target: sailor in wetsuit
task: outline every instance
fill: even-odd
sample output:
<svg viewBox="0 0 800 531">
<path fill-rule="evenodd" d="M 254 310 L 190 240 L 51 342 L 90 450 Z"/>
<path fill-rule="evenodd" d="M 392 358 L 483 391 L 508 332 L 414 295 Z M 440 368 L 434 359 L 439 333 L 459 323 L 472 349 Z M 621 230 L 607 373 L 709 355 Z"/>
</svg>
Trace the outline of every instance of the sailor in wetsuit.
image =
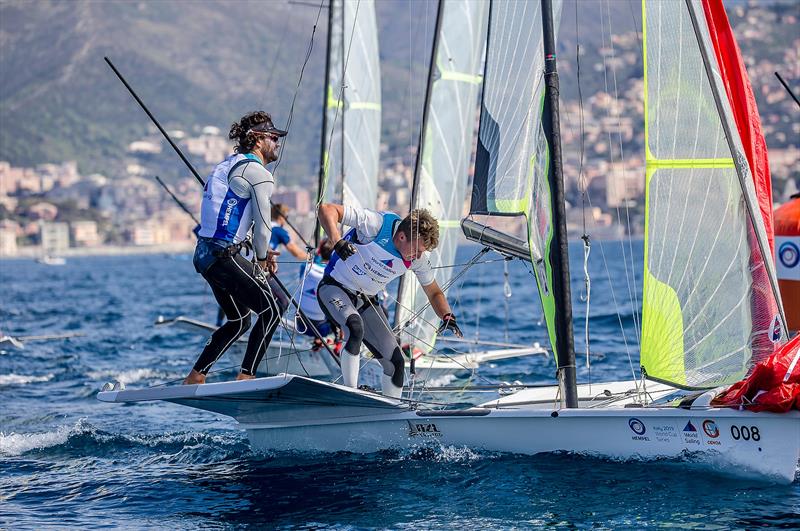
<svg viewBox="0 0 800 531">
<path fill-rule="evenodd" d="M 443 293 L 436 283 L 426 251 L 434 249 L 438 243 L 438 222 L 425 210 L 415 210 L 403 220 L 396 214 L 333 204 L 323 204 L 319 209 L 319 222 L 331 240 L 337 242 L 317 292 L 320 305 L 327 317 L 343 329 L 345 345 L 341 355 L 341 365 L 344 385 L 357 387 L 360 349 L 363 342 L 383 366 L 382 385 L 384 395 L 400 398 L 404 381 L 404 358 L 394 333 L 375 298 L 389 282 L 410 270 L 414 272 L 433 308 L 442 321 L 437 333 L 449 330 L 462 338 L 462 333 Z M 353 228 L 342 238 L 339 228 L 340 223 Z"/>
<path fill-rule="evenodd" d="M 214 332 L 184 383 L 188 384 L 205 383 L 207 373 L 220 356 L 251 326 L 250 310 L 254 311 L 258 317 L 250 336 L 238 380 L 255 378 L 255 371 L 280 320 L 281 308 L 268 282 L 269 277 L 277 272 L 276 252 L 268 247 L 271 234 L 270 200 L 274 187 L 274 178 L 265 165 L 278 159 L 279 139 L 287 133 L 274 127 L 270 115 L 261 110 L 246 115 L 231 126 L 229 138 L 238 142 L 235 152 L 215 167 L 205 184 L 201 209 L 201 225 L 194 257 L 195 268 L 208 282 L 217 301 L 226 314 L 227 322 Z M 250 262 L 239 253 L 251 229 L 256 261 Z"/>
</svg>

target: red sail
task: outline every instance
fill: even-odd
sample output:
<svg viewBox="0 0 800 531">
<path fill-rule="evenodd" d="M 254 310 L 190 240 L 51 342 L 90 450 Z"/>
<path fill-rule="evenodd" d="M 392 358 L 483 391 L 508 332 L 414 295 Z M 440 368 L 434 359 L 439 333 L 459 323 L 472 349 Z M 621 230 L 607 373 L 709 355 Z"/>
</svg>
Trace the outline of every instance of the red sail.
<svg viewBox="0 0 800 531">
<path fill-rule="evenodd" d="M 744 380 L 733 385 L 726 391 L 714 399 L 711 405 L 742 407 L 754 411 L 786 412 L 792 409 L 800 410 L 800 335 L 797 335 L 769 358 L 756 366 L 749 376 Z"/>
<path fill-rule="evenodd" d="M 741 54 L 728 20 L 722 0 L 703 0 L 702 2 L 711 39 L 728 98 L 754 181 L 757 198 L 769 242 L 770 252 L 774 255 L 773 221 L 771 179 L 768 160 L 768 152 L 754 95 Z"/>
</svg>

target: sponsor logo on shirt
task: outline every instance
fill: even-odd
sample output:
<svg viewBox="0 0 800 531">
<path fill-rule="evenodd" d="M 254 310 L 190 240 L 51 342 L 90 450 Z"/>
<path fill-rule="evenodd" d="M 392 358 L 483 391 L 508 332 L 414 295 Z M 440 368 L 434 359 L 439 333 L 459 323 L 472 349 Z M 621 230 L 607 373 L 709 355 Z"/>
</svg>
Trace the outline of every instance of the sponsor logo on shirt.
<svg viewBox="0 0 800 531">
<path fill-rule="evenodd" d="M 229 224 L 230 217 L 235 206 L 238 204 L 238 200 L 234 198 L 229 198 L 226 203 L 227 205 L 224 217 L 223 216 L 222 226 L 224 227 Z"/>
</svg>

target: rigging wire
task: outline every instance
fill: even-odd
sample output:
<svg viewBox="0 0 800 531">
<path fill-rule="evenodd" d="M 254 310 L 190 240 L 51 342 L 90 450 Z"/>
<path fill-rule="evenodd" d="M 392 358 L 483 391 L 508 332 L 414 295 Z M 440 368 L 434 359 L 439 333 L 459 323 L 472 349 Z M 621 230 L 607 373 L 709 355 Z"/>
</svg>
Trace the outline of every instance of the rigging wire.
<svg viewBox="0 0 800 531">
<path fill-rule="evenodd" d="M 625 269 L 629 299 L 632 303 L 634 326 L 638 340 L 641 341 L 641 332 L 639 311 L 638 288 L 636 281 L 635 268 L 633 254 L 630 212 L 630 208 L 626 190 L 624 200 L 625 204 L 624 208 L 625 212 L 628 249 L 625 248 L 625 241 L 620 242 L 623 252 L 623 261 Z M 625 157 L 622 139 L 621 113 L 617 110 L 617 142 L 620 153 L 620 157 L 623 185 L 625 187 L 627 179 L 625 165 Z M 605 4 L 608 28 L 609 42 L 611 53 L 611 62 L 615 63 L 615 48 L 612 33 L 612 23 L 610 6 L 607 0 Z M 619 102 L 616 68 L 611 67 L 612 74 L 614 95 L 614 101 Z M 608 130 L 609 157 L 613 166 L 612 134 Z M 603 57 L 604 65 L 604 77 L 606 93 L 608 93 L 607 71 L 605 53 Z M 617 213 L 618 221 L 622 221 L 618 206 Z M 603 18 L 601 7 L 601 19 Z"/>
<path fill-rule="evenodd" d="M 587 231 L 586 222 L 586 208 L 587 186 L 586 177 L 584 173 L 585 147 L 585 126 L 584 111 L 581 82 L 580 58 L 581 52 L 577 3 L 575 9 L 575 29 L 577 38 L 576 49 L 576 72 L 579 103 L 579 143 L 580 147 L 578 180 L 581 191 L 582 213 L 582 235 L 584 260 L 583 264 L 584 280 L 584 290 L 579 299 L 586 303 L 584 329 L 584 337 L 586 360 L 590 389 L 592 384 L 590 354 L 590 344 L 589 327 L 590 311 L 591 279 L 588 268 L 589 257 L 591 249 L 590 237 Z"/>
<path fill-rule="evenodd" d="M 314 39 L 322 10 L 324 6 L 325 0 L 321 0 L 312 30 L 306 53 L 299 75 L 291 103 L 286 125 L 285 129 L 289 133 L 292 123 L 294 110 L 297 98 L 301 85 L 305 69 L 309 61 L 313 49 Z M 277 176 L 278 169 L 281 164 L 287 141 L 285 139 L 277 161 L 272 172 L 273 176 Z"/>
</svg>

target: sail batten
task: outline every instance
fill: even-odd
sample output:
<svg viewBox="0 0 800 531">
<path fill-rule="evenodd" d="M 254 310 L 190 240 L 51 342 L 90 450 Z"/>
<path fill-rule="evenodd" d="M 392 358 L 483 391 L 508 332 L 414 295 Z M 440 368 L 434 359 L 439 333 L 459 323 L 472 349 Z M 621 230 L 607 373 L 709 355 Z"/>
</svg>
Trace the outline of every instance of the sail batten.
<svg viewBox="0 0 800 531">
<path fill-rule="evenodd" d="M 699 0 L 643 1 L 643 40 L 645 63 L 645 151 L 646 165 L 645 254 L 641 367 L 649 378 L 688 388 L 707 388 L 732 383 L 742 378 L 752 363 L 767 355 L 782 338 L 763 326 L 764 321 L 782 323 L 777 297 L 763 290 L 769 286 L 769 258 L 763 255 L 765 232 L 753 214 L 748 172 L 736 129 L 731 129 L 728 102 L 721 97 L 719 74 L 707 37 L 707 29 Z"/>
</svg>

